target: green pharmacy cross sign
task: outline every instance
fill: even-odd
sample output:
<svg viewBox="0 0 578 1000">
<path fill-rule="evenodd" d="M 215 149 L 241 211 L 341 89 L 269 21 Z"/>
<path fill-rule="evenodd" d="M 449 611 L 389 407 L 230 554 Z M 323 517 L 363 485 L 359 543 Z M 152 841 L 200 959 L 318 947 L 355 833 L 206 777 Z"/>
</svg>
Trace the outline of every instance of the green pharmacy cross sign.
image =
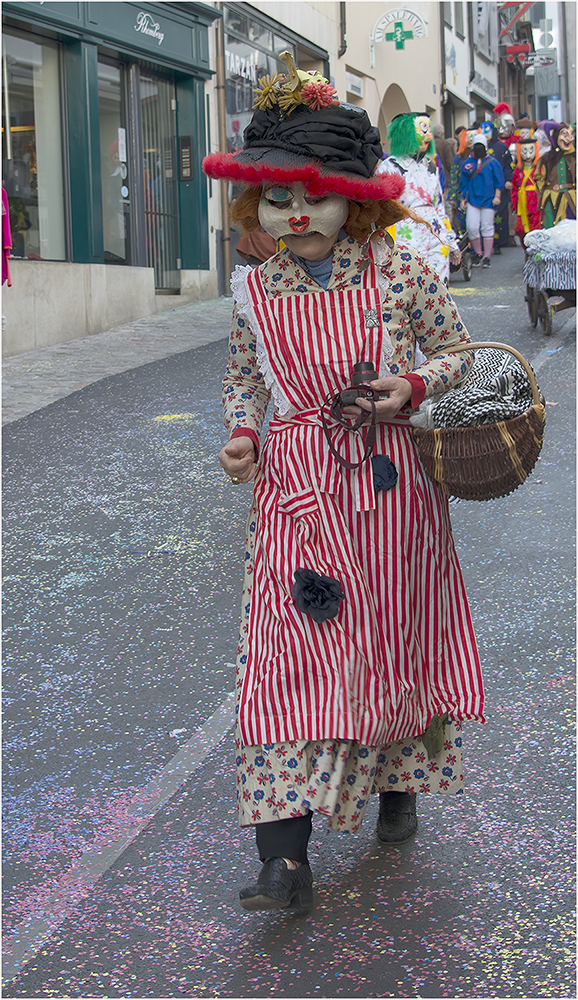
<svg viewBox="0 0 578 1000">
<path fill-rule="evenodd" d="M 395 41 L 395 49 L 404 49 L 405 41 L 407 39 L 413 39 L 413 31 L 403 31 L 403 23 L 400 21 L 394 23 L 394 31 L 385 34 L 385 39 L 389 41 Z"/>
</svg>

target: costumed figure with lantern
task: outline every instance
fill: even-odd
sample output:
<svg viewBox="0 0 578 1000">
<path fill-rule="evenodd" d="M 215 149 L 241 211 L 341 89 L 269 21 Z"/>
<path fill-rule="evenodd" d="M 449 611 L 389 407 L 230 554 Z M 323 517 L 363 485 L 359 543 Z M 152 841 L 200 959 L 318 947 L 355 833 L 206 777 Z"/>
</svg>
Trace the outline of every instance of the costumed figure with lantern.
<svg viewBox="0 0 578 1000">
<path fill-rule="evenodd" d="M 446 212 L 429 115 L 418 113 L 396 115 L 388 127 L 387 133 L 390 150 L 389 156 L 380 163 L 377 170 L 378 174 L 397 174 L 404 179 L 405 187 L 400 199 L 401 203 L 412 210 L 420 219 L 430 223 L 429 228 L 411 218 L 402 221 L 396 229 L 396 239 L 400 243 L 409 245 L 424 254 L 446 285 L 449 279 L 449 259 L 451 254 L 452 263 L 459 264 L 461 256 L 456 237 Z"/>
<path fill-rule="evenodd" d="M 564 219 L 576 219 L 576 160 L 575 137 L 573 128 L 564 122 L 551 128 L 549 133 L 552 143 L 552 148 L 541 156 L 536 167 L 535 174 L 541 205 L 541 216 L 542 228 L 551 228 Z"/>
<path fill-rule="evenodd" d="M 535 177 L 535 167 L 539 157 L 539 143 L 534 139 L 534 134 L 537 124 L 526 119 L 516 122 L 517 165 L 513 172 L 511 198 L 513 211 L 516 216 L 515 231 L 523 247 L 525 235 L 529 232 L 540 228 L 541 223 L 539 197 Z"/>
<path fill-rule="evenodd" d="M 248 526 L 237 673 L 238 708 L 236 729 L 238 808 L 241 827 L 254 826 L 262 866 L 258 879 L 240 891 L 244 910 L 312 906 L 312 875 L 306 852 L 314 814 L 325 816 L 334 830 L 358 832 L 372 794 L 380 794 L 378 837 L 385 844 L 404 842 L 417 831 L 416 793 L 457 793 L 462 787 L 462 721 L 483 719 L 480 667 L 469 611 L 451 532 L 447 496 L 425 476 L 409 423 L 409 414 L 425 396 L 445 392 L 462 381 L 474 360 L 472 352 L 451 353 L 470 339 L 454 303 L 428 259 L 408 246 L 395 244 L 385 229 L 416 217 L 398 201 L 405 184 L 399 173 L 374 175 L 382 153 L 379 133 L 362 109 L 338 102 L 328 81 L 297 70 L 289 53 L 282 53 L 288 74 L 259 79 L 255 113 L 246 129 L 242 151 L 210 154 L 202 164 L 207 175 L 248 185 L 232 207 L 232 219 L 249 232 L 265 231 L 286 245 L 261 266 L 238 268 L 231 281 L 235 304 L 223 398 L 229 441 L 218 455 L 233 483 L 255 481 Z M 275 408 L 264 442 L 261 433 L 269 399 Z M 426 360 L 415 363 L 418 345 Z"/>
</svg>

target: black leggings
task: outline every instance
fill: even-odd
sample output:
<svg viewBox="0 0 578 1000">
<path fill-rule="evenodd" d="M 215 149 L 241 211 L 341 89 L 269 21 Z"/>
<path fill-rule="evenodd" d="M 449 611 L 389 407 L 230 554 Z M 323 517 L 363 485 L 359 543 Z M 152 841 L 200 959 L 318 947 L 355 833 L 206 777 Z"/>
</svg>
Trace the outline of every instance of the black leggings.
<svg viewBox="0 0 578 1000">
<path fill-rule="evenodd" d="M 303 816 L 256 825 L 256 839 L 260 858 L 263 862 L 269 858 L 281 857 L 303 863 L 307 863 L 307 847 L 312 828 L 312 812 L 310 811 Z"/>
</svg>

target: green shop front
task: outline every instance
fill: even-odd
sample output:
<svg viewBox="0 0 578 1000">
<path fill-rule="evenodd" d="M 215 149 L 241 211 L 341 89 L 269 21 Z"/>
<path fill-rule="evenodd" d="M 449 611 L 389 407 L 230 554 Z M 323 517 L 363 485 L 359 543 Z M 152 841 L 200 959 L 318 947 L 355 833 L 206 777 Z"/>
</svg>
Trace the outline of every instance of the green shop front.
<svg viewBox="0 0 578 1000">
<path fill-rule="evenodd" d="M 11 354 L 92 333 L 167 308 L 173 297 L 176 304 L 217 295 L 217 265 L 209 234 L 208 183 L 200 167 L 210 141 L 206 82 L 211 79 L 208 29 L 219 13 L 205 3 L 45 2 L 4 2 L 3 7 L 3 183 L 8 197 L 13 244 L 11 267 L 14 285 L 4 291 L 4 353 Z"/>
</svg>

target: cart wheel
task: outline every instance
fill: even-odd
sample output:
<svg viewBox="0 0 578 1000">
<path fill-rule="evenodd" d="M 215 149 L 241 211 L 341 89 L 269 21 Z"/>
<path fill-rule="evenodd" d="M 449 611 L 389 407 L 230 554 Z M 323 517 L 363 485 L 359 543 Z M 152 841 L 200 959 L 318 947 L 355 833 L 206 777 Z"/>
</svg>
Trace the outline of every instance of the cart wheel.
<svg viewBox="0 0 578 1000">
<path fill-rule="evenodd" d="M 470 253 L 466 251 L 463 257 L 462 264 L 462 269 L 464 281 L 468 282 L 471 281 L 472 263 L 472 258 Z"/>
<path fill-rule="evenodd" d="M 528 285 L 526 287 L 526 294 L 525 299 L 527 303 L 529 316 L 531 322 L 534 329 L 537 325 L 538 318 L 537 311 L 537 292 L 532 286 Z"/>
<path fill-rule="evenodd" d="M 544 290 L 539 290 L 536 295 L 536 306 L 537 316 L 544 336 L 550 336 L 552 332 L 552 312 L 551 308 L 548 304 L 548 296 Z"/>
</svg>

